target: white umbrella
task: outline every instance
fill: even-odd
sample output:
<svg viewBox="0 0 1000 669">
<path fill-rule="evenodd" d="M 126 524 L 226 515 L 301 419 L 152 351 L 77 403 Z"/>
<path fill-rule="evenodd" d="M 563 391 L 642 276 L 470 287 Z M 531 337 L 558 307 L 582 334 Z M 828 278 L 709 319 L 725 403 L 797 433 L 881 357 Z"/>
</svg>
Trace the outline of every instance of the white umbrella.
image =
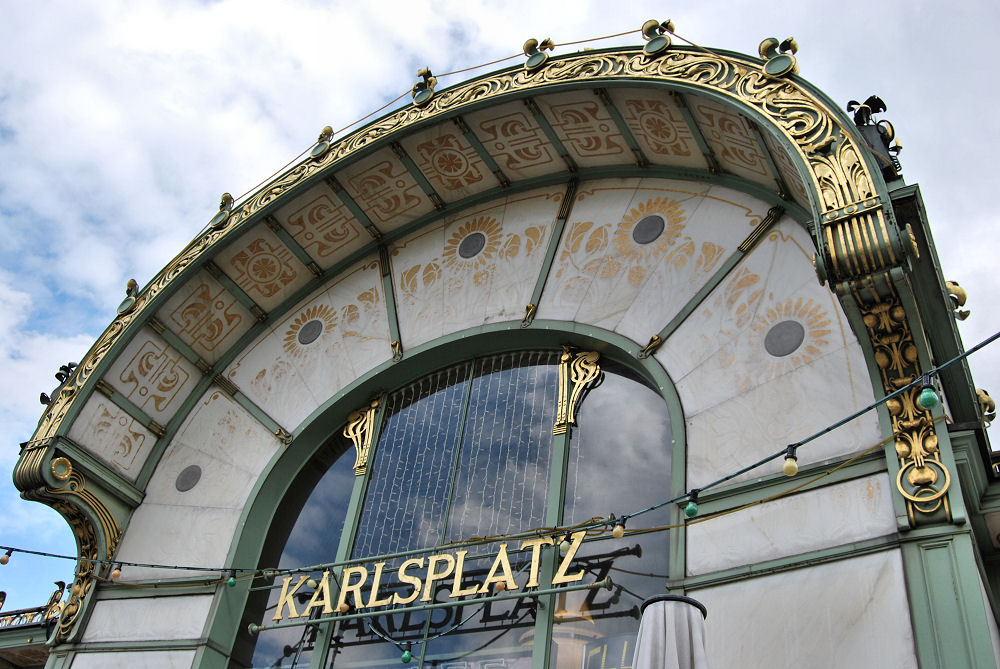
<svg viewBox="0 0 1000 669">
<path fill-rule="evenodd" d="M 632 664 L 632 669 L 708 669 L 704 622 L 707 615 L 707 607 L 695 600 L 681 595 L 661 595 L 645 600 L 640 609 L 642 616 Z"/>
</svg>

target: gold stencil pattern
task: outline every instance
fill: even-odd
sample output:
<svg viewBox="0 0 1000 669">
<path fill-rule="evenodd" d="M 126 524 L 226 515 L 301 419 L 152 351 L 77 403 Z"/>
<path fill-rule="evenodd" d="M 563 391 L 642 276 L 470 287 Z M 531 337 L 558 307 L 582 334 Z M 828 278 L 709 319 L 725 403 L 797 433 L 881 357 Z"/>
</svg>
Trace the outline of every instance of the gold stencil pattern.
<svg viewBox="0 0 1000 669">
<path fill-rule="evenodd" d="M 232 279 L 249 294 L 255 293 L 264 298 L 271 298 L 296 279 L 298 273 L 292 265 L 292 253 L 284 245 L 271 243 L 263 238 L 256 238 L 250 242 L 230 259 L 229 264 L 234 271 Z"/>
<path fill-rule="evenodd" d="M 119 387 L 123 394 L 139 407 L 145 409 L 151 405 L 159 413 L 165 412 L 173 402 L 178 392 L 190 378 L 190 374 L 181 365 L 181 355 L 165 344 L 161 345 L 148 339 L 141 347 L 118 377 Z"/>
<path fill-rule="evenodd" d="M 485 167 L 473 148 L 453 133 L 447 133 L 416 145 L 416 155 L 419 166 L 435 185 L 446 191 L 456 191 L 484 182 Z"/>
<path fill-rule="evenodd" d="M 288 215 L 286 229 L 311 257 L 321 260 L 333 255 L 359 237 L 360 231 L 355 219 L 341 202 L 326 194 L 322 194 Z"/>
<path fill-rule="evenodd" d="M 187 299 L 171 312 L 168 318 L 173 330 L 190 345 L 208 352 L 212 351 L 241 325 L 243 318 L 237 306 L 237 299 L 219 285 L 214 286 L 202 281 L 192 292 Z"/>
</svg>

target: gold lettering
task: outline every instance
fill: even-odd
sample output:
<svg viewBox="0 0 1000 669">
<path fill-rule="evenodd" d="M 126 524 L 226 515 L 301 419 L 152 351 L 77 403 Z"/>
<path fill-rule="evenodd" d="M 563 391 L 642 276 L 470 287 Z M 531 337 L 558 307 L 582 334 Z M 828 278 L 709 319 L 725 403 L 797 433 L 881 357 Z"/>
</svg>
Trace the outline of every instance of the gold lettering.
<svg viewBox="0 0 1000 669">
<path fill-rule="evenodd" d="M 461 550 L 456 553 L 456 559 L 455 574 L 451 591 L 450 596 L 452 598 L 476 594 L 479 586 L 475 584 L 469 588 L 462 589 L 461 585 L 463 578 L 465 556 L 469 552 L 466 550 Z"/>
<path fill-rule="evenodd" d="M 278 621 L 282 619 L 282 614 L 283 608 L 287 605 L 289 612 L 289 618 L 296 618 L 301 615 L 295 610 L 293 597 L 297 591 L 307 580 L 307 576 L 302 575 L 293 589 L 289 592 L 288 587 L 293 576 L 287 576 L 284 580 L 276 611 L 273 620 Z"/>
<path fill-rule="evenodd" d="M 518 587 L 514 581 L 510 564 L 507 552 L 507 543 L 501 543 L 499 551 L 483 584 L 479 589 L 478 593 L 488 593 L 493 582 L 504 582 L 507 590 L 516 590 Z M 502 566 L 503 574 L 496 577 L 497 568 Z"/>
<path fill-rule="evenodd" d="M 334 610 L 330 601 L 329 578 L 329 571 L 324 571 L 318 586 L 302 614 L 308 616 L 312 608 L 322 605 L 324 614 L 332 614 Z"/>
<path fill-rule="evenodd" d="M 413 587 L 413 592 L 409 595 L 405 597 L 401 597 L 399 593 L 394 593 L 392 600 L 394 604 L 407 604 L 412 602 L 419 596 L 422 585 L 420 577 L 408 575 L 406 571 L 409 567 L 414 566 L 422 568 L 424 564 L 424 558 L 410 558 L 402 563 L 399 568 L 397 573 L 398 581 L 409 584 Z"/>
<path fill-rule="evenodd" d="M 570 548 L 560 563 L 556 573 L 552 581 L 553 585 L 578 581 L 583 579 L 585 570 L 581 570 L 575 574 L 567 575 L 566 571 L 574 558 L 586 534 L 586 531 L 578 531 L 571 535 L 572 542 Z"/>
<path fill-rule="evenodd" d="M 426 602 L 431 601 L 431 591 L 435 582 L 440 580 L 452 573 L 455 567 L 455 559 L 453 555 L 449 554 L 438 554 L 429 557 L 427 571 L 424 588 L 424 593 L 420 600 Z M 439 573 L 435 571 L 435 567 L 438 562 L 443 562 L 447 563 L 446 569 Z"/>
<path fill-rule="evenodd" d="M 554 541 L 551 537 L 541 537 L 541 538 L 526 540 L 521 544 L 520 550 L 524 550 L 529 547 L 532 549 L 529 579 L 524 587 L 535 587 L 539 585 L 538 577 L 540 558 L 540 550 L 542 545 L 553 545 Z"/>
<path fill-rule="evenodd" d="M 348 593 L 354 593 L 355 608 L 361 609 L 365 607 L 363 596 L 361 590 L 368 576 L 368 571 L 364 566 L 345 567 L 342 576 L 342 587 L 339 595 L 338 606 L 338 611 L 346 601 Z M 355 574 L 359 576 L 358 583 L 350 584 L 351 576 Z"/>
<path fill-rule="evenodd" d="M 370 595 L 368 595 L 368 609 L 378 606 L 384 606 L 387 604 L 392 604 L 392 595 L 383 599 L 378 599 L 378 591 L 379 587 L 382 583 L 382 568 L 386 566 L 384 562 L 375 562 L 375 574 L 372 578 L 372 590 Z"/>
</svg>

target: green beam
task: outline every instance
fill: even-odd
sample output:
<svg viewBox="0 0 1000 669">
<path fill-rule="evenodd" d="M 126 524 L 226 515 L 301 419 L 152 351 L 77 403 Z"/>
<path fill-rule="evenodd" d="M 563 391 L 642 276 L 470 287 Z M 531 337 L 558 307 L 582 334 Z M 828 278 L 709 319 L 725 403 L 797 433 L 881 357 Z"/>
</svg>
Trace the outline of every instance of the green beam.
<svg viewBox="0 0 1000 669">
<path fill-rule="evenodd" d="M 384 245 L 380 245 L 378 249 L 379 253 L 379 264 L 388 322 L 389 330 L 391 355 L 393 360 L 400 360 L 404 354 L 398 320 L 392 271 L 391 260 L 389 256 L 388 248 Z"/>
<path fill-rule="evenodd" d="M 212 366 L 203 359 L 185 342 L 175 333 L 154 316 L 147 321 L 147 325 L 159 336 L 182 355 L 186 359 L 197 367 L 204 374 L 209 375 L 212 371 Z"/>
<path fill-rule="evenodd" d="M 435 209 L 439 211 L 445 208 L 445 202 L 432 186 L 424 174 L 409 156 L 403 146 L 397 142 L 391 142 L 390 148 L 434 205 Z"/>
<path fill-rule="evenodd" d="M 648 167 L 650 163 L 635 138 L 620 112 L 605 89 L 597 87 L 594 91 L 601 101 L 609 115 L 614 122 L 619 132 L 623 137 L 635 156 L 637 165 L 642 168 Z"/>
<path fill-rule="evenodd" d="M 140 489 L 92 455 L 80 445 L 62 434 L 54 438 L 54 447 L 63 453 L 74 463 L 98 479 L 102 486 L 120 499 L 127 507 L 136 508 L 142 501 L 144 494 Z"/>
<path fill-rule="evenodd" d="M 565 163 L 569 172 L 575 174 L 578 170 L 578 166 L 533 98 L 529 97 L 525 97 L 523 101 L 556 151 Z"/>
<path fill-rule="evenodd" d="M 522 327 L 526 327 L 532 324 L 538 306 L 559 245 L 562 237 L 566 222 L 571 213 L 578 182 L 572 178 L 567 185 L 565 194 L 555 221 L 548 245 L 530 301 L 526 308 L 526 313 L 522 322 Z"/>
<path fill-rule="evenodd" d="M 312 272 L 314 276 L 319 277 L 323 276 L 323 270 L 308 253 L 292 236 L 280 223 L 275 217 L 269 214 L 263 218 L 266 225 L 298 259 L 304 265 Z"/>
<path fill-rule="evenodd" d="M 662 342 L 666 341 L 686 320 L 743 259 L 747 255 L 753 250 L 760 239 L 785 213 L 781 206 L 775 206 L 768 210 L 766 215 L 758 225 L 727 260 L 671 320 L 664 328 L 651 339 L 651 344 L 657 338 Z"/>
<path fill-rule="evenodd" d="M 227 275 L 222 270 L 213 260 L 209 260 L 205 263 L 204 267 L 208 273 L 222 285 L 246 308 L 256 317 L 258 321 L 264 321 L 268 318 L 268 314 L 234 281 Z"/>
<path fill-rule="evenodd" d="M 490 171 L 492 172 L 497 179 L 501 188 L 506 188 L 510 186 L 511 182 L 479 139 L 461 116 L 456 116 L 453 121 Z"/>
<path fill-rule="evenodd" d="M 748 125 L 754 137 L 759 145 L 770 173 L 778 189 L 778 196 L 784 198 L 791 199 L 791 195 L 789 190 L 783 179 L 757 124 L 748 120 Z"/>
<path fill-rule="evenodd" d="M 240 390 L 232 381 L 220 374 L 216 374 L 213 378 L 213 382 L 274 435 L 287 443 L 291 438 L 290 433 L 286 430 Z"/>
<path fill-rule="evenodd" d="M 707 168 L 711 174 L 716 175 L 722 173 L 719 164 L 713 151 L 705 139 L 700 127 L 694 118 L 687 104 L 685 97 L 680 92 L 671 92 L 671 93 L 687 126 L 704 157 L 706 161 Z"/>
<path fill-rule="evenodd" d="M 373 238 L 377 240 L 381 238 L 382 234 L 368 216 L 367 214 L 350 195 L 336 177 L 332 175 L 327 177 L 324 181 L 345 206 L 366 229 Z"/>
</svg>

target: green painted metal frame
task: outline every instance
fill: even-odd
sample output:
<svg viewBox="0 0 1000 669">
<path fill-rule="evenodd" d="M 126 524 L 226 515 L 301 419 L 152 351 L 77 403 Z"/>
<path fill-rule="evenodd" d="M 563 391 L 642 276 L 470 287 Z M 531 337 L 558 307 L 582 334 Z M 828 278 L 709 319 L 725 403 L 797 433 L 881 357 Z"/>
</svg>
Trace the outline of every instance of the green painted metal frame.
<svg viewBox="0 0 1000 669">
<path fill-rule="evenodd" d="M 268 320 L 268 313 L 261 307 L 230 277 L 215 263 L 214 259 L 207 261 L 204 265 L 204 269 L 230 293 L 249 311 L 257 318 L 257 320 L 262 322 Z"/>
<path fill-rule="evenodd" d="M 601 88 L 593 89 L 614 123 L 617 129 L 636 158 L 636 163 L 638 167 L 643 168 L 650 166 L 650 162 L 642 150 L 621 113 L 605 89 Z"/>
</svg>

